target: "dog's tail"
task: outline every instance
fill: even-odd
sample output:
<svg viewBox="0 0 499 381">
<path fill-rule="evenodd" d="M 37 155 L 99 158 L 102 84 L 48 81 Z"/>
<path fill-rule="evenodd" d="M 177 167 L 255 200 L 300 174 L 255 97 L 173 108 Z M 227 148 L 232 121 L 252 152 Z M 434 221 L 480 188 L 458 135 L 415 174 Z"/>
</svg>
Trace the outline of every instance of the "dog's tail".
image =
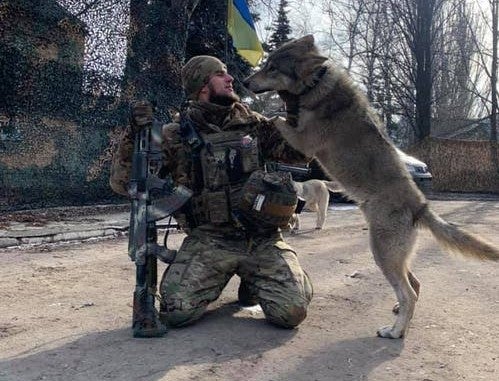
<svg viewBox="0 0 499 381">
<path fill-rule="evenodd" d="M 464 230 L 444 220 L 434 212 L 426 205 L 420 212 L 417 219 L 417 223 L 427 227 L 433 234 L 439 243 L 451 252 L 456 252 L 466 256 L 482 259 L 499 260 L 499 249 L 492 244 L 487 242 L 483 239 Z"/>
<path fill-rule="evenodd" d="M 334 181 L 330 181 L 322 180 L 323 183 L 329 191 L 334 192 L 342 192 L 343 190 L 341 186 L 338 182 Z"/>
</svg>

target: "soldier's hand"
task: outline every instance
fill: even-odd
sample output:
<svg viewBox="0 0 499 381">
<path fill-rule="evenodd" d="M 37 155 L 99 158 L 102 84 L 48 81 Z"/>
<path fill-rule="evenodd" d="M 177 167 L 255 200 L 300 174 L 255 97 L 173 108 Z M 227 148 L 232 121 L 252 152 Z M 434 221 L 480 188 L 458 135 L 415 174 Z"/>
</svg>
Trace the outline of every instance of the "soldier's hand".
<svg viewBox="0 0 499 381">
<path fill-rule="evenodd" d="M 132 128 L 135 132 L 139 132 L 144 126 L 152 124 L 153 120 L 153 108 L 152 104 L 148 101 L 138 101 L 133 103 L 131 109 L 131 114 L 130 123 Z"/>
</svg>

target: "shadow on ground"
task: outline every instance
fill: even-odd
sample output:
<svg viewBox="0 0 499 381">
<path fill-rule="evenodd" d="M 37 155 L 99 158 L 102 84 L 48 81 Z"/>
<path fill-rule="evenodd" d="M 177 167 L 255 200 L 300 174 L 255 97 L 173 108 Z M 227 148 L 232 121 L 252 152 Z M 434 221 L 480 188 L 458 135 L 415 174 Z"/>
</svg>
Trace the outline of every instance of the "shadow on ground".
<svg viewBox="0 0 499 381">
<path fill-rule="evenodd" d="M 283 345 L 287 341 L 294 337 L 297 331 L 277 328 L 260 319 L 249 317 L 234 317 L 233 314 L 240 310 L 237 304 L 231 303 L 209 312 L 201 321 L 191 327 L 171 330 L 163 338 L 147 339 L 134 339 L 131 335 L 131 329 L 122 329 L 91 333 L 74 339 L 66 337 L 57 341 L 64 344 L 46 343 L 43 347 L 51 349 L 36 348 L 11 358 L 0 360 L 0 381 L 13 381 L 48 380 L 52 381 L 83 380 L 160 380 L 174 367 L 183 365 L 190 366 L 198 364 L 223 362 L 235 358 L 244 359 Z"/>
<path fill-rule="evenodd" d="M 317 350 L 313 353 L 302 359 L 302 363 L 294 370 L 276 376 L 275 381 L 304 380 L 324 381 L 335 380 L 341 381 L 360 380 L 368 380 L 371 372 L 382 364 L 392 360 L 400 355 L 404 347 L 404 340 L 393 340 L 381 339 L 377 337 L 361 337 L 353 339 L 334 342 L 331 346 L 326 346 Z"/>
<path fill-rule="evenodd" d="M 165 337 L 157 339 L 132 339 L 130 328 L 91 333 L 77 338 L 62 338 L 57 342 L 47 343 L 41 348 L 36 348 L 11 358 L 0 361 L 0 381 L 15 381 L 48 380 L 52 381 L 83 380 L 143 380 L 154 381 L 165 379 L 170 370 L 184 366 L 197 369 L 202 373 L 213 365 L 225 363 L 235 359 L 254 361 L 267 351 L 278 348 L 294 338 L 298 331 L 277 328 L 260 319 L 233 316 L 240 308 L 232 302 L 210 312 L 197 324 L 187 328 L 171 330 Z M 288 371 L 273 376 L 272 380 L 300 380 L 316 374 L 311 380 L 337 379 L 341 380 L 358 379 L 380 364 L 397 356 L 402 349 L 403 341 L 388 341 L 370 337 L 338 342 L 331 346 L 320 349 L 303 359 L 292 359 L 297 371 L 290 370 L 290 363 L 282 367 Z"/>
</svg>

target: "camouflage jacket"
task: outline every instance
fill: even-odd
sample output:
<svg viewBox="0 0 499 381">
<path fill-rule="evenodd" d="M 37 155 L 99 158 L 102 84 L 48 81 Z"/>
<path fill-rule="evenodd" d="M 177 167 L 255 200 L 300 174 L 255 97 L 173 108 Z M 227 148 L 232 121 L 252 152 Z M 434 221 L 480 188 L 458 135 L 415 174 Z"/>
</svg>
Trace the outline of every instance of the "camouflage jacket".
<svg viewBox="0 0 499 381">
<path fill-rule="evenodd" d="M 260 145 L 260 150 L 264 161 L 278 161 L 286 163 L 303 163 L 307 161 L 303 155 L 295 150 L 287 144 L 269 119 L 249 109 L 246 105 L 239 103 L 226 107 L 204 102 L 192 102 L 186 113 L 195 123 L 198 129 L 204 134 L 233 130 L 243 131 L 248 134 L 257 137 Z M 163 125 L 163 161 L 164 169 L 171 175 L 175 182 L 182 184 L 188 187 L 192 186 L 188 168 L 190 159 L 188 152 L 181 139 L 179 132 L 179 123 L 175 122 Z M 110 184 L 113 190 L 119 194 L 126 195 L 131 171 L 131 163 L 133 151 L 133 135 L 129 125 L 123 132 L 118 148 L 113 157 L 111 168 Z"/>
<path fill-rule="evenodd" d="M 263 161 L 276 161 L 293 164 L 306 162 L 304 156 L 286 143 L 279 132 L 270 120 L 263 116 L 250 110 L 246 105 L 239 103 L 226 107 L 204 102 L 192 102 L 186 112 L 187 116 L 193 120 L 200 133 L 207 135 L 224 131 L 240 131 L 257 138 L 259 143 L 259 148 Z M 180 124 L 175 122 L 163 125 L 162 136 L 163 166 L 161 173 L 169 173 L 175 182 L 194 190 L 192 171 L 192 157 L 188 148 L 183 142 L 179 132 Z M 131 172 L 133 148 L 133 135 L 129 125 L 123 133 L 119 146 L 113 157 L 111 168 L 110 185 L 115 192 L 126 195 Z"/>
</svg>

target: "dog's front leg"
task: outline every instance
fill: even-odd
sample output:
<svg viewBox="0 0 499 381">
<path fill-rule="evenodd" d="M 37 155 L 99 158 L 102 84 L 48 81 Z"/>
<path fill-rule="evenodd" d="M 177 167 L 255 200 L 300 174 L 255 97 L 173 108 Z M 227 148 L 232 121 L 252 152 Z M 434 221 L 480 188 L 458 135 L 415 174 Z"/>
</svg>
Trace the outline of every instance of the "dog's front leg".
<svg viewBox="0 0 499 381">
<path fill-rule="evenodd" d="M 286 119 L 280 116 L 276 116 L 271 118 L 271 121 L 274 125 L 285 137 L 290 134 L 294 133 L 295 127 L 294 127 L 288 123 Z"/>
</svg>

